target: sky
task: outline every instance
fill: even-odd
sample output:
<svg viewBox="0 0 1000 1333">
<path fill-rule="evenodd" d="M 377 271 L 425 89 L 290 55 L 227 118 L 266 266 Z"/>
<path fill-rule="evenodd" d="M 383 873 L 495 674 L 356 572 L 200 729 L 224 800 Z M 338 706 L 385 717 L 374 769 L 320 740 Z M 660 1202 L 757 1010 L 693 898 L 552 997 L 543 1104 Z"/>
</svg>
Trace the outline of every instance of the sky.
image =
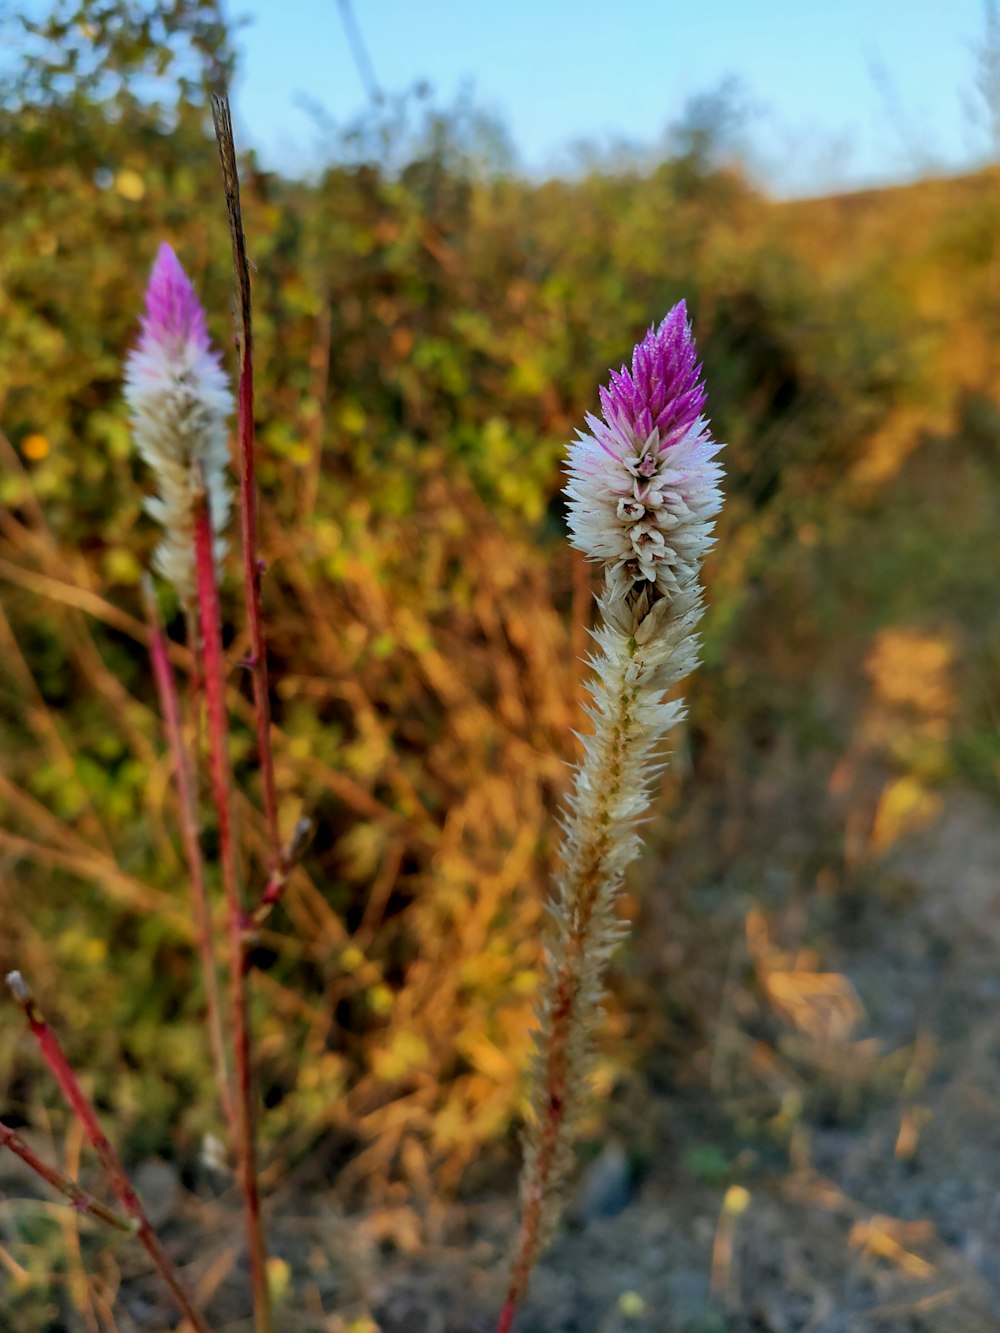
<svg viewBox="0 0 1000 1333">
<path fill-rule="evenodd" d="M 805 196 L 970 169 L 983 160 L 990 142 L 981 98 L 976 91 L 977 53 L 985 34 L 984 0 L 701 0 L 696 4 L 634 0 L 626 6 L 586 0 L 352 0 L 353 13 L 380 88 L 394 94 L 426 80 L 445 104 L 469 89 L 476 105 L 505 124 L 522 170 L 538 175 L 572 168 L 582 140 L 602 149 L 620 141 L 653 146 L 690 99 L 736 78 L 747 107 L 746 130 L 752 171 L 763 186 L 781 197 Z M 340 126 L 365 110 L 367 93 L 347 37 L 340 0 L 230 0 L 229 15 L 249 18 L 236 37 L 242 60 L 234 103 L 243 136 L 257 147 L 265 166 L 299 172 L 317 165 L 322 154 L 315 118 L 303 106 L 311 102 Z"/>
</svg>

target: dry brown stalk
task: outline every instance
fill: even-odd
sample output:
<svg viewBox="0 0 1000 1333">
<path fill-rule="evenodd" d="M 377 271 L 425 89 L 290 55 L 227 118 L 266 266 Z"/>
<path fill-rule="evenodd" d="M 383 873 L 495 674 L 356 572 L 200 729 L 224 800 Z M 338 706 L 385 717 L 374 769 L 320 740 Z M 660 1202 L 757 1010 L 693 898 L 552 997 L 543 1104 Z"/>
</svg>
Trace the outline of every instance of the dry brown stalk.
<svg viewBox="0 0 1000 1333">
<path fill-rule="evenodd" d="M 247 662 L 253 677 L 257 736 L 264 805 L 274 863 L 280 862 L 281 852 L 271 735 L 267 656 L 261 607 L 261 577 L 263 565 L 259 557 L 257 509 L 258 503 L 255 476 L 254 389 L 254 353 L 250 275 L 242 217 L 237 159 L 228 96 L 212 96 L 212 113 L 219 150 L 231 240 L 236 294 L 239 349 L 238 426 L 241 467 L 240 481 L 242 546 L 246 607 L 251 640 L 251 655 Z"/>
</svg>

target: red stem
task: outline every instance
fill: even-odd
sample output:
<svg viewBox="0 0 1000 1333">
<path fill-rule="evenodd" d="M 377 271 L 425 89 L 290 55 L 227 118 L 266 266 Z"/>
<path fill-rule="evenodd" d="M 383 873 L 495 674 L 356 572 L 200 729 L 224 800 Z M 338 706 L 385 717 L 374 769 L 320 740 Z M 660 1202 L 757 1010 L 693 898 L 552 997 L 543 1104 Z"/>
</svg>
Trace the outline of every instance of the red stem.
<svg viewBox="0 0 1000 1333">
<path fill-rule="evenodd" d="M 0 1143 L 18 1156 L 27 1166 L 70 1201 L 76 1210 L 130 1234 L 136 1231 L 136 1224 L 86 1193 L 75 1181 L 41 1159 L 17 1132 L 0 1122 Z"/>
<path fill-rule="evenodd" d="M 513 1326 L 513 1322 L 516 1311 L 515 1305 L 509 1301 L 506 1301 L 501 1311 L 497 1327 L 497 1333 L 509 1333 Z"/>
<path fill-rule="evenodd" d="M 506 1333 L 523 1297 L 538 1253 L 543 1209 L 551 1188 L 551 1176 L 565 1122 L 570 1092 L 570 1040 L 574 1024 L 579 1021 L 578 1008 L 581 962 L 585 955 L 598 889 L 604 874 L 610 847 L 608 834 L 602 830 L 590 846 L 588 855 L 581 858 L 582 867 L 576 883 L 577 909 L 562 947 L 562 959 L 551 979 L 551 1002 L 548 1008 L 539 1110 L 540 1129 L 531 1174 L 522 1191 L 522 1212 L 519 1238 L 505 1304 L 496 1333 Z"/>
<path fill-rule="evenodd" d="M 511 1327 L 515 1312 L 527 1288 L 530 1273 L 536 1259 L 543 1205 L 548 1192 L 550 1175 L 565 1116 L 567 1097 L 568 1042 L 576 992 L 576 971 L 574 961 L 579 949 L 574 949 L 563 963 L 556 979 L 548 1034 L 544 1081 L 545 1094 L 540 1137 L 529 1186 L 524 1195 L 519 1239 L 506 1300 L 498 1324 L 497 1333 L 506 1333 Z"/>
<path fill-rule="evenodd" d="M 197 1333 L 209 1333 L 208 1327 L 181 1284 L 172 1262 L 158 1238 L 114 1148 L 102 1130 L 94 1108 L 84 1092 L 55 1035 L 43 1017 L 30 989 L 17 971 L 8 974 L 7 982 L 12 994 L 24 1013 L 44 1059 L 100 1161 L 109 1185 L 136 1226 L 137 1237 L 170 1290 L 179 1308 Z"/>
<path fill-rule="evenodd" d="M 151 633 L 150 650 L 166 737 L 173 757 L 180 812 L 180 823 L 191 880 L 193 914 L 196 925 L 207 1008 L 210 1043 L 224 1116 L 235 1138 L 235 1119 L 223 1028 L 211 915 L 206 887 L 200 841 L 197 800 L 190 761 L 184 741 L 179 702 L 173 673 L 151 583 L 146 581 L 144 590 Z"/>
<path fill-rule="evenodd" d="M 225 690 L 225 665 L 222 645 L 220 609 L 215 571 L 211 519 L 203 487 L 195 486 L 194 523 L 199 608 L 202 631 L 204 682 L 213 797 L 217 814 L 222 874 L 226 898 L 231 980 L 231 1023 L 235 1051 L 237 1148 L 240 1180 L 245 1205 L 256 1328 L 259 1333 L 271 1333 L 272 1321 L 267 1275 L 267 1250 L 260 1203 L 256 1142 L 247 974 L 247 949 L 232 811 Z"/>
<path fill-rule="evenodd" d="M 305 817 L 298 821 L 288 845 L 282 849 L 278 864 L 272 872 L 256 906 L 243 922 L 247 931 L 253 932 L 260 928 L 282 896 L 293 871 L 300 860 L 313 831 L 313 821 Z"/>
</svg>

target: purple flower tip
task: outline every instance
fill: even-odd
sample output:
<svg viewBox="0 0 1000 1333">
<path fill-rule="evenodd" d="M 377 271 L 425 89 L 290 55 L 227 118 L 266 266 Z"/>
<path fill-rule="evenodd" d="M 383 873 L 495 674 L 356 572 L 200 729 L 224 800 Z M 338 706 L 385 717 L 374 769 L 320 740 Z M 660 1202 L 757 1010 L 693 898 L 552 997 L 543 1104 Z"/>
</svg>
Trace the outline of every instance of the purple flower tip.
<svg viewBox="0 0 1000 1333">
<path fill-rule="evenodd" d="M 624 365 L 619 372 L 612 372 L 609 387 L 599 389 L 602 410 L 608 425 L 630 428 L 637 439 L 644 440 L 656 429 L 659 433 L 661 451 L 680 440 L 699 418 L 705 402 L 705 389 L 699 378 L 702 368 L 697 362 L 693 337 L 685 302 L 675 305 L 657 329 L 652 327 L 634 352 L 631 373 Z"/>
<path fill-rule="evenodd" d="M 209 344 L 205 316 L 192 284 L 185 273 L 173 250 L 167 243 L 162 243 L 155 261 L 146 293 L 146 313 L 142 321 L 143 337 L 158 343 L 191 341 L 201 350 L 208 350 Z"/>
</svg>

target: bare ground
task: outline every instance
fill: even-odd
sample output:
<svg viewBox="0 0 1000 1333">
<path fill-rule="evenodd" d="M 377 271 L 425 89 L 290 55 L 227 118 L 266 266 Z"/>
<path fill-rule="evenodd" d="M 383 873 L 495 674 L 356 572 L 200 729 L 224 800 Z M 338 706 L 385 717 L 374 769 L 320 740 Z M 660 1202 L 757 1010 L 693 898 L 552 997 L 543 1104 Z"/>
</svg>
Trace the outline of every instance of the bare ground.
<svg viewBox="0 0 1000 1333">
<path fill-rule="evenodd" d="M 626 1004 L 632 975 L 643 978 L 641 1028 L 652 1033 L 584 1151 L 580 1187 L 559 1237 L 538 1268 L 517 1326 L 520 1333 L 887 1333 L 891 1330 L 978 1333 L 1000 1327 L 1000 826 L 995 803 L 958 787 L 942 793 L 933 816 L 878 855 L 859 855 L 834 877 L 822 849 L 824 820 L 839 818 L 836 793 L 816 820 L 817 785 L 807 775 L 792 787 L 775 779 L 781 758 L 762 768 L 751 797 L 739 808 L 701 803 L 646 864 L 635 948 L 615 979 Z M 328 1187 L 300 1178 L 271 1203 L 273 1248 L 289 1267 L 280 1328 L 303 1333 L 491 1333 L 503 1293 L 504 1259 L 515 1225 L 513 1153 L 484 1164 L 458 1201 L 425 1209 L 405 1198 L 347 1217 Z M 217 1328 L 247 1329 L 248 1290 L 238 1257 L 241 1224 L 225 1199 L 207 1203 L 186 1197 L 165 1175 L 164 1234 L 206 1289 Z M 33 1328 L 163 1330 L 168 1315 L 140 1260 L 121 1247 L 104 1255 L 106 1285 L 120 1288 L 112 1323 L 56 1313 Z M 25 1184 L 7 1159 L 0 1186 L 14 1200 Z M 0 1328 L 20 1333 L 25 1306 L 0 1316 Z M 661 1014 L 650 1013 L 649 989 L 663 1001 Z"/>
</svg>

